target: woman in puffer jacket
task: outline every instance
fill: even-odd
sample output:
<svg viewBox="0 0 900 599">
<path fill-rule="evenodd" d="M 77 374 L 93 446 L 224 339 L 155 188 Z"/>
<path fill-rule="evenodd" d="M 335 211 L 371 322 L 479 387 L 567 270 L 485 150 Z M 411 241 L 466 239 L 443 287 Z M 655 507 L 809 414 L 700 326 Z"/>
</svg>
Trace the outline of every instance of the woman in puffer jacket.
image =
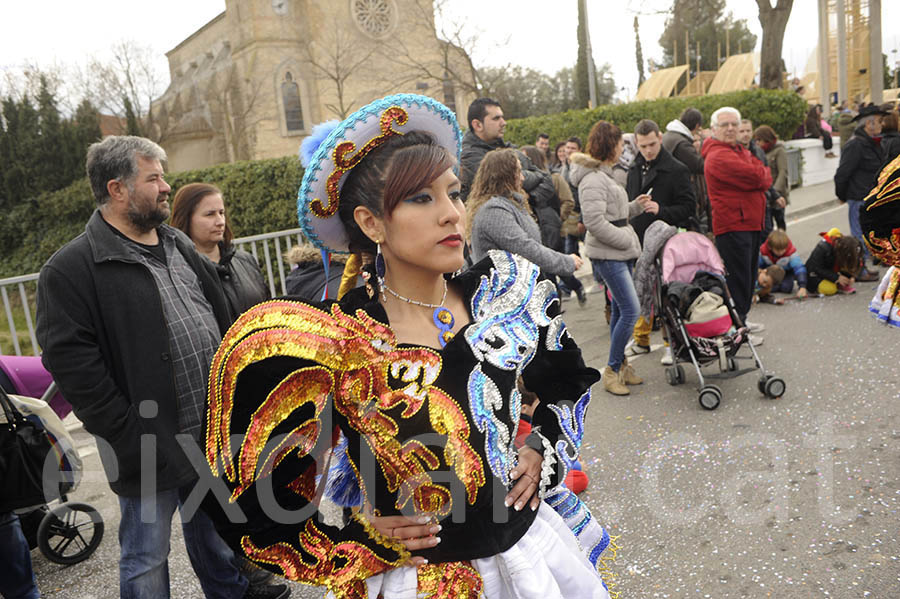
<svg viewBox="0 0 900 599">
<path fill-rule="evenodd" d="M 610 346 L 608 364 L 602 378 L 605 390 L 616 395 L 629 395 L 628 385 L 640 384 L 642 380 L 627 361 L 623 350 L 631 337 L 640 309 L 632 277 L 633 266 L 641 251 L 639 239 L 628 219 L 641 213 L 649 196 L 642 195 L 629 203 L 625 189 L 613 179 L 613 168 L 622 153 L 624 144 L 621 129 L 610 123 L 600 120 L 592 128 L 587 145 L 587 153 L 573 153 L 570 157 L 570 181 L 578 187 L 584 225 L 587 229 L 585 248 L 595 274 L 604 281 L 612 297 L 612 309 L 610 323 Z"/>
</svg>

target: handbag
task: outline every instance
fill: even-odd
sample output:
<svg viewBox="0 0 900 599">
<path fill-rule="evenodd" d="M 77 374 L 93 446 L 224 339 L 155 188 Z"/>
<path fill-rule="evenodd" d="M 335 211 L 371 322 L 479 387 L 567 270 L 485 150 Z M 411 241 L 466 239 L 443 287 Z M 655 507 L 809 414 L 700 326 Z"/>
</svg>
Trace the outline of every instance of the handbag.
<svg viewBox="0 0 900 599">
<path fill-rule="evenodd" d="M 31 506 L 44 504 L 58 497 L 59 483 L 55 455 L 52 443 L 45 429 L 36 423 L 24 417 L 12 402 L 6 392 L 0 388 L 0 403 L 6 421 L 0 424 L 0 482 L 0 513 Z M 49 474 L 50 480 L 44 481 L 44 466 L 47 459 L 53 460 L 54 465 Z"/>
</svg>

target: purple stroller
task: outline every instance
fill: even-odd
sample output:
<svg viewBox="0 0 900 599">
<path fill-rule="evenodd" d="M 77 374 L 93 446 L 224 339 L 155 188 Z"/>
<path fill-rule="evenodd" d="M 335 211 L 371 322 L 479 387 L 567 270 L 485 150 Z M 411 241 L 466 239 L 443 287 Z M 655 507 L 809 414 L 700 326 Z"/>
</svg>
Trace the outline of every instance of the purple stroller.
<svg viewBox="0 0 900 599">
<path fill-rule="evenodd" d="M 730 379 L 759 369 L 760 374 L 757 387 L 762 394 L 772 399 L 782 396 L 787 386 L 783 379 L 767 373 L 754 347 L 749 341 L 749 330 L 737 313 L 725 281 L 725 267 L 713 243 L 706 236 L 693 232 L 686 232 L 673 235 L 656 257 L 658 278 L 656 283 L 655 306 L 656 312 L 661 315 L 676 364 L 666 368 L 666 380 L 671 385 L 679 385 L 686 381 L 685 371 L 681 363 L 692 363 L 699 381 L 698 400 L 703 409 L 713 410 L 720 404 L 723 394 L 718 386 L 707 383 L 706 379 Z M 731 322 L 728 332 L 712 337 L 691 336 L 685 323 L 687 315 L 682 314 L 677 301 L 673 301 L 668 292 L 669 285 L 674 282 L 691 283 L 700 271 L 718 279 Z M 714 363 L 718 365 L 720 372 L 703 374 L 700 368 Z M 739 367 L 738 360 L 751 361 L 754 365 L 743 368 Z M 748 346 L 751 355 L 738 355 L 743 346 Z"/>
</svg>

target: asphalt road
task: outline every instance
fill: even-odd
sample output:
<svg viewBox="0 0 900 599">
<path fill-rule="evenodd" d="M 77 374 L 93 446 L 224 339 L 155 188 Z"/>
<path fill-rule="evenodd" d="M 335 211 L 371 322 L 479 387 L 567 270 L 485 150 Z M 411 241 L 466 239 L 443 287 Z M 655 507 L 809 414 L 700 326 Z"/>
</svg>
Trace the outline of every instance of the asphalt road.
<svg viewBox="0 0 900 599">
<path fill-rule="evenodd" d="M 854 295 L 754 307 L 750 319 L 766 324 L 765 343 L 758 350 L 766 369 L 786 379 L 787 393 L 777 401 L 764 398 L 757 390 L 755 373 L 718 383 L 725 395 L 719 409 L 705 412 L 697 403 L 696 374 L 689 372 L 685 386 L 667 386 L 657 350 L 634 361 L 645 382 L 627 399 L 609 396 L 598 385 L 587 419 L 582 461 L 592 481 L 583 498 L 623 546 L 614 565 L 622 598 L 895 598 L 900 597 L 900 546 L 897 508 L 900 503 L 900 373 L 897 360 L 900 331 L 883 326 L 866 313 L 875 284 L 858 284 Z M 117 597 L 117 501 L 106 486 L 89 438 L 81 432 L 89 472 L 73 499 L 94 503 L 106 519 L 107 533 L 97 553 L 89 561 L 70 567 L 55 566 L 36 551 L 32 553 L 41 590 L 47 598 L 100 599 Z M 567 324 L 592 366 L 604 367 L 609 339 L 600 295 L 592 295 L 586 308 L 565 302 Z M 836 225 L 847 231 L 846 210 L 840 207 L 788 224 L 791 237 L 804 256 L 813 248 L 819 232 Z M 173 528 L 171 566 L 172 597 L 202 597 L 187 559 L 177 522 Z M 322 590 L 295 584 L 293 597 L 322 597 Z"/>
</svg>

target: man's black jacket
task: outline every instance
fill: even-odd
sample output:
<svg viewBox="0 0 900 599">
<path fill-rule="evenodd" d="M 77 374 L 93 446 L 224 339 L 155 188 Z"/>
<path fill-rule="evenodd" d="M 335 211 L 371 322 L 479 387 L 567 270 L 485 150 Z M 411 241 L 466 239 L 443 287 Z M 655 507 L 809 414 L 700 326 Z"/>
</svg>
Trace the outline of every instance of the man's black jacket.
<svg viewBox="0 0 900 599">
<path fill-rule="evenodd" d="M 37 297 L 37 337 L 43 351 L 42 360 L 87 431 L 106 442 L 97 444 L 113 492 L 123 496 L 141 495 L 141 445 L 146 444 L 146 459 L 156 460 L 156 485 L 147 490 L 156 491 L 178 488 L 198 477 L 175 438 L 178 428 L 174 369 L 162 301 L 150 269 L 136 261 L 96 210 L 85 227 L 86 231 L 57 251 L 41 269 Z M 164 224 L 159 229 L 175 235 L 176 247 L 199 278 L 204 296 L 209 300 L 222 333 L 229 327 L 228 308 L 213 263 L 200 257 L 187 235 Z"/>
<path fill-rule="evenodd" d="M 524 180 L 522 187 L 528 195 L 529 202 L 537 217 L 540 225 L 542 242 L 546 246 L 556 250 L 561 250 L 561 226 L 559 201 L 550 174 L 539 170 L 525 154 L 517 151 L 517 156 L 521 164 Z M 485 155 L 492 150 L 516 147 L 500 138 L 490 143 L 483 141 L 470 130 L 463 138 L 460 165 L 461 196 L 464 202 L 467 200 L 475 175 Z"/>
<path fill-rule="evenodd" d="M 470 130 L 463 137 L 460 160 L 460 167 L 461 197 L 464 202 L 467 200 L 473 180 L 482 160 L 487 153 L 495 149 L 510 148 L 516 147 L 499 138 L 490 143 L 483 141 Z M 530 160 L 523 153 L 518 152 L 525 180 L 523 184 L 524 190 L 531 195 L 535 187 L 539 185 L 543 177 Z M 549 184 L 552 188 L 552 180 Z"/>
<path fill-rule="evenodd" d="M 669 151 L 662 146 L 657 157 L 651 164 L 646 176 L 642 175 L 642 170 L 647 163 L 642 154 L 638 153 L 628 172 L 626 190 L 630 201 L 652 189 L 652 199 L 660 205 L 659 211 L 656 215 L 645 212 L 631 219 L 630 223 L 643 243 L 643 234 L 651 223 L 657 220 L 662 220 L 668 224 L 678 227 L 688 227 L 695 212 L 696 199 L 688 168 L 673 157 Z"/>
<path fill-rule="evenodd" d="M 835 192 L 839 200 L 843 202 L 850 200 L 863 200 L 875 185 L 878 173 L 883 161 L 883 152 L 879 144 L 869 136 L 861 124 L 854 132 L 853 136 L 841 150 L 839 166 L 834 176 Z"/>
</svg>

